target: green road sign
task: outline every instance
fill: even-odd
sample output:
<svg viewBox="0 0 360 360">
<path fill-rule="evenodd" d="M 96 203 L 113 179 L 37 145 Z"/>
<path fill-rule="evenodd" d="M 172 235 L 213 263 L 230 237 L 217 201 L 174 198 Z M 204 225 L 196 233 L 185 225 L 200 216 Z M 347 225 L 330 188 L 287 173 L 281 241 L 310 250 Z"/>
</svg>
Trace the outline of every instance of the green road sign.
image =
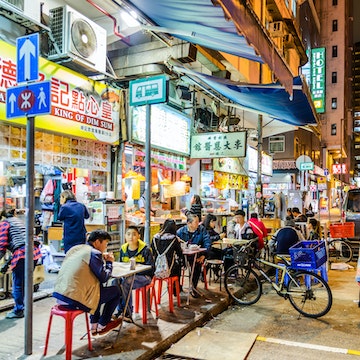
<svg viewBox="0 0 360 360">
<path fill-rule="evenodd" d="M 167 96 L 167 89 L 166 84 L 167 76 L 163 75 L 148 78 L 144 78 L 138 80 L 130 81 L 129 85 L 130 91 L 130 105 L 135 106 L 149 104 L 161 103 L 166 102 Z"/>
<path fill-rule="evenodd" d="M 302 171 L 309 170 L 313 170 L 314 168 L 314 162 L 302 162 L 304 163 L 300 163 L 300 170 Z"/>
</svg>

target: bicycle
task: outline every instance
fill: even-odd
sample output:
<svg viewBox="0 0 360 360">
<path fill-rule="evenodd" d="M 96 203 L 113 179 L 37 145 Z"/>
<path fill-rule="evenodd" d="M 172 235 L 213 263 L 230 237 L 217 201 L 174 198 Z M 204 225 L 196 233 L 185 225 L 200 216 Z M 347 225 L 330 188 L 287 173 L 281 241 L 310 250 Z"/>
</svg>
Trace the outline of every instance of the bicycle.
<svg viewBox="0 0 360 360">
<path fill-rule="evenodd" d="M 337 238 L 333 239 L 329 238 L 327 239 L 328 249 L 328 255 L 329 261 L 330 263 L 335 262 L 348 262 L 352 259 L 353 255 L 353 250 L 349 243 L 347 238 Z"/>
<path fill-rule="evenodd" d="M 240 246 L 234 245 L 234 259 L 235 263 L 226 271 L 224 281 L 226 290 L 230 297 L 239 304 L 244 305 L 251 305 L 256 303 L 260 298 L 262 294 L 262 282 L 265 281 L 269 283 L 279 296 L 289 300 L 291 304 L 298 312 L 306 317 L 315 318 L 321 317 L 328 313 L 332 305 L 332 293 L 326 281 L 319 275 L 307 270 L 296 270 L 292 269 L 290 264 L 284 256 L 277 255 L 283 263 L 281 264 L 276 264 L 266 260 L 258 258 L 254 247 L 256 240 L 251 240 L 246 245 Z M 260 267 L 260 263 L 276 269 L 281 275 L 278 283 L 270 278 L 266 272 Z"/>
</svg>

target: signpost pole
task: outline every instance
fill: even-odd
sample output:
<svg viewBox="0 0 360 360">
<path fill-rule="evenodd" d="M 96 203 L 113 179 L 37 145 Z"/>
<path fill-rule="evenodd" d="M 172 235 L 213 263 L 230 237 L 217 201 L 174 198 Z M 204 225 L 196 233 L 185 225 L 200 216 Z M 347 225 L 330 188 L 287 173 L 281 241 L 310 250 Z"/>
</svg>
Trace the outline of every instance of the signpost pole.
<svg viewBox="0 0 360 360">
<path fill-rule="evenodd" d="M 145 218 L 144 239 L 145 243 L 150 247 L 150 222 L 151 212 L 150 214 L 151 206 L 151 105 L 147 103 L 146 108 L 146 129 L 145 152 L 145 197 L 146 201 L 145 212 Z"/>
<path fill-rule="evenodd" d="M 27 117 L 26 138 L 26 147 L 27 157 L 26 172 L 27 176 L 26 197 L 26 234 L 25 257 L 25 344 L 24 342 L 25 355 L 29 355 L 32 354 L 32 338 L 33 300 L 33 270 L 34 264 L 33 260 L 34 232 L 34 158 L 34 127 L 35 117 Z"/>
<path fill-rule="evenodd" d="M 262 148 L 263 150 L 262 143 L 262 131 L 263 117 L 260 113 L 258 116 L 258 142 L 257 149 L 258 155 L 257 174 L 256 193 L 261 193 L 261 197 L 258 200 L 258 210 L 259 216 L 261 219 L 264 215 L 264 203 L 263 199 L 262 178 L 261 179 L 262 172 Z"/>
</svg>

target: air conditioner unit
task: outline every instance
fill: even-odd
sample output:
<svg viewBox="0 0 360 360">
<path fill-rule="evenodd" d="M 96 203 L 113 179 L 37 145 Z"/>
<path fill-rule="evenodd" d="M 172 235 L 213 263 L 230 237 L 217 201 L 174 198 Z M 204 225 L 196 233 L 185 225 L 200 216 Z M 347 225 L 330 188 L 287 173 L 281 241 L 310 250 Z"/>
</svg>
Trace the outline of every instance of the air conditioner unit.
<svg viewBox="0 0 360 360">
<path fill-rule="evenodd" d="M 281 21 L 275 21 L 277 22 L 273 22 L 269 23 L 269 32 L 271 37 L 279 37 L 284 35 L 284 23 Z"/>
<path fill-rule="evenodd" d="M 294 39 L 292 35 L 290 34 L 285 34 L 283 38 L 284 43 L 284 47 L 288 48 L 293 47 L 295 47 Z"/>
<path fill-rule="evenodd" d="M 9 11 L 14 10 L 14 14 L 20 14 L 28 19 L 36 22 L 37 23 L 41 23 L 41 11 L 40 0 L 0 0 L 0 7 L 3 7 Z M 10 20 L 12 15 L 9 15 Z"/>
<path fill-rule="evenodd" d="M 107 35 L 106 30 L 70 7 L 66 5 L 55 9 L 51 9 L 49 13 L 50 17 L 50 27 L 52 35 L 59 49 L 59 53 L 50 39 L 49 48 L 49 55 L 47 59 L 57 61 L 64 61 L 71 60 L 70 65 L 66 64 L 66 66 L 71 67 L 71 62 L 93 71 L 105 73 L 106 69 L 106 55 Z"/>
</svg>

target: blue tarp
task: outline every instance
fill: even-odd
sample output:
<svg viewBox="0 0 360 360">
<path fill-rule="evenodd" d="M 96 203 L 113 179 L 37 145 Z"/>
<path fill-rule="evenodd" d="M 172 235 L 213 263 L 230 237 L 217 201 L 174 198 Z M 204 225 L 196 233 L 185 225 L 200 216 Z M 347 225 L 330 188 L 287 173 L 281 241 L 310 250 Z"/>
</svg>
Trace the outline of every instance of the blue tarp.
<svg viewBox="0 0 360 360">
<path fill-rule="evenodd" d="M 185 74 L 194 81 L 200 84 L 205 84 L 216 91 L 220 94 L 246 109 L 265 114 L 275 119 L 294 126 L 317 125 L 317 117 L 306 83 L 303 83 L 302 77 L 295 77 L 293 81 L 293 95 L 292 100 L 289 96 L 284 87 L 279 84 L 244 84 L 199 73 L 181 66 L 175 66 L 174 70 L 179 73 Z"/>
<path fill-rule="evenodd" d="M 155 22 L 157 26 L 164 28 L 161 32 L 166 32 L 179 38 L 192 43 L 201 45 L 214 50 L 218 50 L 244 58 L 262 63 L 263 61 L 260 56 L 256 54 L 254 50 L 247 42 L 244 36 L 239 35 L 233 22 L 225 19 L 223 9 L 219 6 L 214 6 L 210 0 L 132 0 L 128 2 L 135 6 Z"/>
</svg>

